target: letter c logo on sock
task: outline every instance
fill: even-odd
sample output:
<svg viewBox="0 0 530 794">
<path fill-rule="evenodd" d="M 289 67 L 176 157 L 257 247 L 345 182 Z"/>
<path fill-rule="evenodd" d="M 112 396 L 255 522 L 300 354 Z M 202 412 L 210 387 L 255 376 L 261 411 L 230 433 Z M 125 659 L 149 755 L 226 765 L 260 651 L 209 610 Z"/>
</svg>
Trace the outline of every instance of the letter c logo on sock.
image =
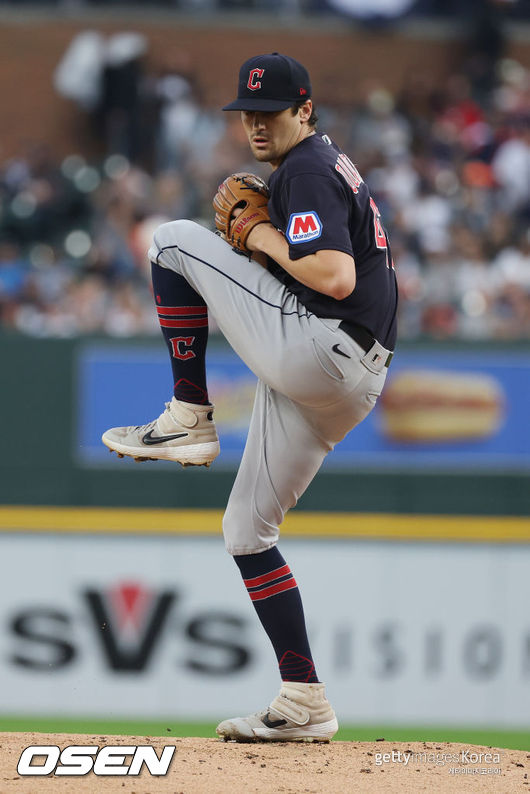
<svg viewBox="0 0 530 794">
<path fill-rule="evenodd" d="M 175 337 L 170 340 L 173 352 L 173 357 L 182 360 L 186 360 L 197 357 L 191 348 L 195 339 L 195 336 L 181 337 Z"/>
</svg>

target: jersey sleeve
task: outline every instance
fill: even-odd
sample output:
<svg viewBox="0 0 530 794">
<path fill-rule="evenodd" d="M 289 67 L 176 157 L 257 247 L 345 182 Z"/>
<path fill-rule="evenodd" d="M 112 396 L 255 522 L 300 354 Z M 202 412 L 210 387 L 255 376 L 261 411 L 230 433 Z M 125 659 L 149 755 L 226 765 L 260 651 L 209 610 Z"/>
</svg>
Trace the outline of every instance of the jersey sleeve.
<svg viewBox="0 0 530 794">
<path fill-rule="evenodd" d="M 342 251 L 353 256 L 349 225 L 349 203 L 339 179 L 323 174 L 303 173 L 292 177 L 286 184 L 285 199 L 286 220 L 285 236 L 289 246 L 289 257 L 294 260 L 325 249 Z"/>
</svg>

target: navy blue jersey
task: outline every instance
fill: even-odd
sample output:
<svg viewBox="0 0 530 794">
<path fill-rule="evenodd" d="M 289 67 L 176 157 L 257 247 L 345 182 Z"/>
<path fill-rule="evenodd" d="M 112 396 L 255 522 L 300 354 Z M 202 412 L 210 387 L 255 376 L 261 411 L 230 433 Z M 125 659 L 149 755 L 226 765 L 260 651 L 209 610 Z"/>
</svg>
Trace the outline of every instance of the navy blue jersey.
<svg viewBox="0 0 530 794">
<path fill-rule="evenodd" d="M 389 350 L 394 348 L 396 336 L 397 287 L 389 241 L 381 222 L 378 210 L 356 168 L 346 155 L 325 135 L 314 134 L 305 139 L 291 150 L 269 180 L 271 195 L 268 205 L 271 221 L 276 228 L 283 233 L 289 244 L 289 257 L 294 260 L 325 249 L 342 251 L 354 257 L 356 272 L 356 286 L 351 295 L 340 301 L 316 291 L 300 283 L 276 263 L 271 263 L 271 271 L 314 314 L 323 318 L 336 318 L 360 325 Z"/>
</svg>

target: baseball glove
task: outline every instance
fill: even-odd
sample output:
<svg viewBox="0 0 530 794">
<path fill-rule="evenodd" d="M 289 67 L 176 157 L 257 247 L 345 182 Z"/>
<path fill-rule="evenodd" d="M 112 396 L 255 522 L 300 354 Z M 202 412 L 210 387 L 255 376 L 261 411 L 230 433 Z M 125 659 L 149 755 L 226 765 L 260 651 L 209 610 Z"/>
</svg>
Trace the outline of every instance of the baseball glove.
<svg viewBox="0 0 530 794">
<path fill-rule="evenodd" d="M 265 182 L 259 177 L 250 173 L 238 173 L 227 177 L 219 187 L 213 201 L 213 207 L 216 212 L 215 217 L 215 224 L 217 229 L 226 241 L 230 243 L 235 250 L 250 254 L 246 246 L 246 241 L 251 230 L 257 225 L 264 222 L 270 222 L 267 204 L 269 196 L 269 190 Z M 243 210 L 235 217 L 233 216 L 236 209 Z"/>
</svg>

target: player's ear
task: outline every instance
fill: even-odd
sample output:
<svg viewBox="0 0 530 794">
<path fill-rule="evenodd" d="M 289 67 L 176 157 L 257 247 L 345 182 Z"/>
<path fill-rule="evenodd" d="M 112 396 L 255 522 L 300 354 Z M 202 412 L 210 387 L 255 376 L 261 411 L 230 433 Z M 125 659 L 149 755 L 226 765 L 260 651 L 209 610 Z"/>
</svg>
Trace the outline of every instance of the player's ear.
<svg viewBox="0 0 530 794">
<path fill-rule="evenodd" d="M 299 111 L 299 117 L 301 122 L 307 122 L 311 116 L 312 110 L 312 100 L 308 99 L 304 104 L 300 106 Z"/>
</svg>

